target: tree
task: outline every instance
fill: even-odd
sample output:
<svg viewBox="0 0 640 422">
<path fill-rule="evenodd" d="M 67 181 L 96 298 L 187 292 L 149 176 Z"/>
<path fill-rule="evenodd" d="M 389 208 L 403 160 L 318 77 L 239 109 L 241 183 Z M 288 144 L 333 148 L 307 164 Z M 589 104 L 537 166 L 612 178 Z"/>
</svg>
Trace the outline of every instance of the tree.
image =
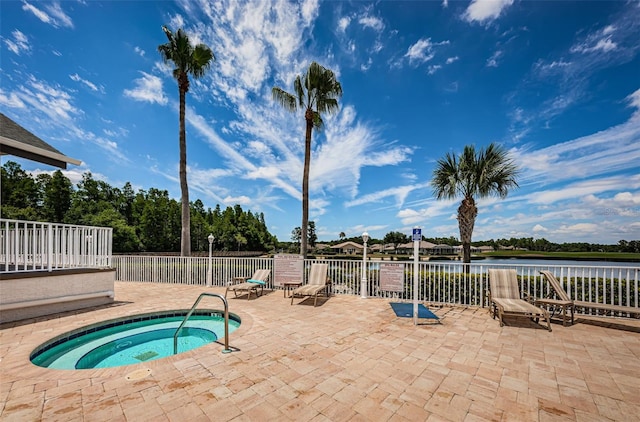
<svg viewBox="0 0 640 422">
<path fill-rule="evenodd" d="M 243 246 L 247 244 L 247 240 L 242 234 L 238 233 L 236 233 L 234 237 L 234 239 L 237 244 L 238 249 L 236 250 L 240 251 L 241 246 Z"/>
<path fill-rule="evenodd" d="M 317 236 L 315 226 L 315 222 L 313 221 L 309 221 L 308 226 L 308 243 L 310 247 L 314 248 L 316 244 L 317 240 Z"/>
<path fill-rule="evenodd" d="M 71 206 L 71 202 L 73 194 L 73 187 L 71 182 L 60 170 L 56 170 L 48 182 L 44 187 L 44 197 L 43 212 L 48 221 L 55 222 L 63 222 L 65 216 Z"/>
<path fill-rule="evenodd" d="M 410 239 L 409 236 L 397 231 L 393 231 L 386 234 L 383 240 L 383 244 L 393 244 L 395 253 L 397 253 L 397 246 L 400 244 L 409 242 Z"/>
<path fill-rule="evenodd" d="M 291 233 L 291 240 L 294 242 L 299 244 L 301 241 L 301 236 L 302 236 L 300 227 L 297 227 L 293 229 Z"/>
<path fill-rule="evenodd" d="M 179 174 L 181 190 L 181 256 L 189 256 L 191 248 L 190 235 L 190 206 L 187 179 L 187 173 L 185 117 L 185 98 L 189 88 L 189 74 L 197 79 L 203 76 L 205 72 L 215 58 L 209 47 L 203 44 L 197 44 L 194 48 L 185 32 L 181 28 L 174 34 L 165 26 L 161 26 L 169 41 L 157 47 L 165 63 L 171 61 L 175 66 L 172 74 L 178 83 L 179 91 Z"/>
<path fill-rule="evenodd" d="M 346 236 L 347 235 L 343 232 L 340 232 L 339 235 L 340 240 L 343 240 Z"/>
<path fill-rule="evenodd" d="M 331 70 L 325 68 L 316 62 L 312 62 L 304 75 L 298 75 L 294 81 L 294 94 L 289 93 L 278 87 L 272 87 L 272 93 L 273 99 L 286 109 L 292 112 L 297 111 L 298 107 L 305 110 L 306 131 L 305 136 L 305 152 L 302 185 L 302 214 L 300 251 L 305 259 L 307 255 L 307 238 L 309 198 L 309 180 L 312 128 L 320 130 L 323 125 L 321 113 L 332 113 L 338 110 L 337 97 L 342 96 L 342 87 Z"/>
<path fill-rule="evenodd" d="M 519 187 L 516 180 L 519 171 L 507 151 L 495 143 L 491 143 L 488 147 L 477 152 L 473 145 L 467 145 L 459 156 L 449 153 L 442 159 L 438 160 L 431 182 L 436 199 L 454 199 L 462 196 L 462 201 L 457 211 L 460 236 L 463 247 L 463 263 L 470 263 L 471 256 L 470 251 L 472 234 L 478 210 L 476 204 L 476 199 L 492 196 L 506 197 L 510 189 Z"/>
</svg>

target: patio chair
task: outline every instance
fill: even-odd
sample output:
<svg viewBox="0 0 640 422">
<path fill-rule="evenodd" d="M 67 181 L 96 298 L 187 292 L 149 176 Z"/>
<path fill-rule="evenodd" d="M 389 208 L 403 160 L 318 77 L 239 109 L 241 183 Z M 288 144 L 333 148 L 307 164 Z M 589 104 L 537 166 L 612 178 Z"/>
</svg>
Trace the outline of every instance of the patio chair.
<svg viewBox="0 0 640 422">
<path fill-rule="evenodd" d="M 547 297 L 536 299 L 534 303 L 538 306 L 553 308 L 552 317 L 556 308 L 561 308 L 562 312 L 563 326 L 565 325 L 568 319 L 567 310 L 570 310 L 571 324 L 572 326 L 574 323 L 574 314 L 575 306 L 573 301 L 569 297 L 565 290 L 561 287 L 560 283 L 550 271 L 539 271 L 546 279 L 552 288 Z"/>
<path fill-rule="evenodd" d="M 549 271 L 539 271 L 547 280 L 561 301 L 570 302 L 571 304 L 571 320 L 573 325 L 574 319 L 574 308 L 590 309 L 599 311 L 605 314 L 610 314 L 614 313 L 634 315 L 640 318 L 640 307 L 617 305 L 584 301 L 572 300 L 567 293 L 562 287 L 556 277 Z M 547 300 L 547 302 L 551 299 L 538 299 L 542 302 Z"/>
<path fill-rule="evenodd" d="M 328 264 L 319 264 L 315 263 L 311 265 L 308 283 L 297 288 L 291 293 L 291 304 L 293 304 L 293 300 L 296 296 L 307 297 L 314 296 L 314 307 L 316 306 L 318 294 L 323 291 L 328 298 L 329 292 L 328 288 L 331 283 L 327 275 L 328 269 Z"/>
<path fill-rule="evenodd" d="M 489 295 L 490 311 L 494 320 L 497 314 L 500 323 L 500 327 L 504 326 L 503 316 L 526 317 L 532 319 L 536 322 L 543 317 L 547 323 L 548 330 L 552 331 L 550 324 L 550 320 L 548 311 L 521 299 L 518 283 L 516 270 L 510 269 L 488 269 L 490 289 Z"/>
<path fill-rule="evenodd" d="M 244 282 L 228 285 L 225 294 L 225 299 L 229 290 L 233 290 L 236 298 L 238 295 L 238 291 L 247 291 L 247 300 L 250 300 L 251 292 L 255 292 L 257 299 L 258 295 L 258 287 L 260 290 L 260 296 L 262 295 L 264 287 L 270 275 L 270 269 L 260 269 L 255 271 L 251 278 L 245 277 L 235 277 L 234 280 L 244 280 Z"/>
</svg>

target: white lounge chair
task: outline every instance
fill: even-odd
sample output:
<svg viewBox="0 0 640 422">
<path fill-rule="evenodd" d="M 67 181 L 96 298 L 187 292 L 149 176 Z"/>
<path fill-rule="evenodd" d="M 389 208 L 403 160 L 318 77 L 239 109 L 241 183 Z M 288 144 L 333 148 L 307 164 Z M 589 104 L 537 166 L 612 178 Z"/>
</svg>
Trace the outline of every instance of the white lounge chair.
<svg viewBox="0 0 640 422">
<path fill-rule="evenodd" d="M 488 269 L 490 289 L 489 295 L 490 311 L 494 320 L 497 314 L 500 323 L 500 327 L 504 326 L 503 316 L 510 316 L 525 317 L 533 319 L 537 322 L 540 318 L 546 319 L 548 331 L 551 331 L 549 312 L 522 299 L 521 300 L 516 271 L 512 269 Z"/>
<path fill-rule="evenodd" d="M 238 295 L 238 291 L 247 291 L 247 300 L 250 300 L 251 292 L 255 292 L 257 299 L 258 295 L 258 287 L 260 290 L 260 295 L 262 295 L 264 286 L 269 278 L 271 270 L 267 269 L 260 269 L 256 270 L 252 277 L 248 278 L 249 277 L 237 278 L 239 279 L 243 279 L 246 281 L 244 282 L 227 286 L 225 293 L 225 299 L 229 290 L 233 290 L 236 298 Z"/>
<path fill-rule="evenodd" d="M 293 304 L 293 300 L 295 296 L 304 297 L 314 296 L 314 307 L 316 306 L 318 294 L 324 290 L 326 296 L 330 295 L 328 289 L 331 283 L 328 277 L 328 264 L 320 264 L 314 263 L 311 267 L 309 275 L 308 284 L 300 286 L 293 291 L 291 297 L 291 304 Z"/>
</svg>

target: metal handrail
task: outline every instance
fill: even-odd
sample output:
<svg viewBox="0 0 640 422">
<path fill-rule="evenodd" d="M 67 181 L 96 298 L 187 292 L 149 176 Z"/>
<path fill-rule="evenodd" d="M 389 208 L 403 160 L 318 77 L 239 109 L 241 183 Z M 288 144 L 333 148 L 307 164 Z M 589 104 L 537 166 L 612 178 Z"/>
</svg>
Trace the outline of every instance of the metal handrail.
<svg viewBox="0 0 640 422">
<path fill-rule="evenodd" d="M 201 299 L 205 296 L 209 296 L 216 297 L 220 298 L 223 302 L 224 306 L 224 320 L 225 336 L 224 344 L 225 348 L 222 353 L 227 353 L 231 352 L 228 342 L 229 333 L 228 324 L 229 319 L 228 310 L 228 304 L 226 299 L 222 295 L 214 293 L 205 293 L 200 294 L 185 317 L 180 325 L 177 329 L 174 335 L 174 354 L 177 354 L 177 350 L 178 334 L 194 311 Z"/>
</svg>

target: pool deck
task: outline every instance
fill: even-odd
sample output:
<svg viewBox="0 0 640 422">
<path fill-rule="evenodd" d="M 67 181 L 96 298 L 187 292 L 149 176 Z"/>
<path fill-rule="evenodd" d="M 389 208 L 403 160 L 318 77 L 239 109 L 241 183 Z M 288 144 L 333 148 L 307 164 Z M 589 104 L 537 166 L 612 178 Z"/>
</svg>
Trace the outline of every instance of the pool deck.
<svg viewBox="0 0 640 422">
<path fill-rule="evenodd" d="M 487 309 L 454 307 L 431 308 L 441 319 L 441 324 L 430 324 L 425 320 L 415 327 L 411 318 L 397 318 L 386 300 L 337 295 L 320 301 L 314 309 L 312 300 L 295 299 L 293 307 L 280 290 L 255 299 L 229 297 L 230 311 L 242 317 L 242 326 L 229 336 L 233 353 L 222 354 L 222 345 L 215 343 L 172 357 L 125 367 L 77 371 L 44 369 L 31 364 L 28 356 L 40 343 L 72 329 L 108 319 L 145 312 L 189 308 L 202 291 L 225 293 L 223 288 L 116 282 L 116 305 L 0 325 L 0 421 L 259 421 L 267 420 L 288 421 L 538 421 L 559 420 L 592 421 L 636 421 L 640 411 L 640 319 L 577 318 L 575 326 L 565 327 L 556 320 L 552 333 L 526 319 L 508 319 L 504 328 L 489 316 Z M 199 307 L 222 308 L 219 300 L 205 297 Z"/>
</svg>

